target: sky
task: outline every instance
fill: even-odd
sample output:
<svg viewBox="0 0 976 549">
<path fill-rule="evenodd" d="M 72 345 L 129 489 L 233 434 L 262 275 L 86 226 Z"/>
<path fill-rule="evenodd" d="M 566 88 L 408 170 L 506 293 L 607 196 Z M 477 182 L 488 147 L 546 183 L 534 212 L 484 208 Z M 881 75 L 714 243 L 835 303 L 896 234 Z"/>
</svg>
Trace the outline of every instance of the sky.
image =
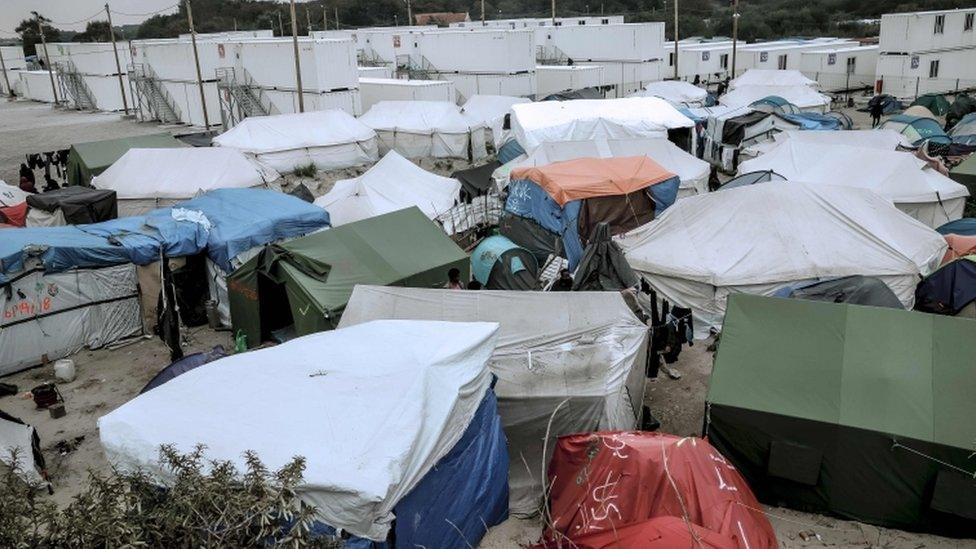
<svg viewBox="0 0 976 549">
<path fill-rule="evenodd" d="M 68 30 L 84 31 L 86 22 L 82 20 L 98 13 L 92 20 L 105 20 L 104 5 L 108 1 L 113 12 L 113 24 L 119 25 L 140 23 L 154 12 L 168 8 L 164 13 L 171 13 L 175 11 L 175 4 L 182 0 L 0 0 L 0 38 L 13 38 L 13 30 L 21 20 L 31 17 L 30 12 L 36 11 L 52 20 L 56 27 Z M 119 15 L 122 13 L 134 15 Z"/>
</svg>

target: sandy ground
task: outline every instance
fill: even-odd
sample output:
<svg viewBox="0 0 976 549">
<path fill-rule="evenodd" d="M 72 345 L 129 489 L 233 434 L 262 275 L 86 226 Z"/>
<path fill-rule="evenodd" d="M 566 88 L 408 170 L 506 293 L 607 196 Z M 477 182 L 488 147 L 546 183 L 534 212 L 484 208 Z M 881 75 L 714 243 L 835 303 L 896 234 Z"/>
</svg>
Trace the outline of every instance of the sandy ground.
<svg viewBox="0 0 976 549">
<path fill-rule="evenodd" d="M 36 426 L 55 489 L 54 501 L 64 506 L 79 492 L 89 470 L 104 472 L 110 469 L 98 441 L 97 419 L 131 399 L 157 372 L 169 364 L 168 351 L 157 338 L 149 338 L 116 350 L 83 351 L 74 356 L 79 376 L 73 383 L 60 385 L 68 413 L 63 419 L 52 419 L 46 411 L 37 411 L 31 401 L 13 397 L 0 398 L 0 408 Z M 94 114 L 55 110 L 48 105 L 25 102 L 0 103 L 0 178 L 16 182 L 17 169 L 25 153 L 62 148 L 74 142 L 164 131 L 159 125 L 134 122 L 115 114 Z M 976 547 L 976 541 L 947 539 L 892 530 L 769 506 L 767 513 L 777 532 L 782 547 L 879 547 L 902 549 Z M 713 359 L 704 342 L 684 350 L 675 368 L 683 374 L 679 381 L 662 376 L 647 383 L 644 399 L 662 425 L 662 431 L 684 435 L 700 435 L 706 394 Z M 538 539 L 542 529 L 537 519 L 511 519 L 490 530 L 480 547 L 495 549 L 526 546 Z M 281 183 L 286 191 L 303 182 L 315 196 L 322 196 L 337 180 L 361 175 L 365 168 L 318 173 L 314 178 L 303 179 L 287 173 Z M 187 353 L 206 350 L 218 344 L 232 348 L 229 332 L 215 332 L 204 327 L 190 331 Z M 4 382 L 17 384 L 22 392 L 54 378 L 51 367 L 40 367 L 3 378 Z M 432 160 L 420 162 L 423 168 L 445 175 L 468 166 L 465 162 Z M 870 128 L 870 119 L 866 114 L 846 109 L 858 128 Z"/>
</svg>

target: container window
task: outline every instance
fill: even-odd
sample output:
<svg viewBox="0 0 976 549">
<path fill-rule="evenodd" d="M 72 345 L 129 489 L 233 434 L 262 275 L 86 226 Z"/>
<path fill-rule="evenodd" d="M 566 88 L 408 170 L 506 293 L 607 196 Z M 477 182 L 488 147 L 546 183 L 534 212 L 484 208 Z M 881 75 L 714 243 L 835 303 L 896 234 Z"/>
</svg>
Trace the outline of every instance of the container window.
<svg viewBox="0 0 976 549">
<path fill-rule="evenodd" d="M 941 15 L 937 15 L 935 18 L 934 30 L 934 34 L 944 34 L 945 14 Z"/>
<path fill-rule="evenodd" d="M 976 16 L 976 13 L 966 13 L 964 21 L 964 31 L 972 31 L 974 26 L 974 16 Z"/>
<path fill-rule="evenodd" d="M 929 78 L 937 78 L 939 74 L 939 60 L 932 60 L 930 63 Z"/>
<path fill-rule="evenodd" d="M 786 70 L 787 68 L 787 55 L 783 54 L 785 55 L 779 55 L 778 58 L 778 69 L 781 70 Z"/>
<path fill-rule="evenodd" d="M 601 20 L 601 24 L 605 25 L 609 24 L 609 19 L 605 19 L 607 18 Z M 971 13 L 970 15 L 970 23 L 972 22 Z"/>
<path fill-rule="evenodd" d="M 586 21 L 584 20 L 579 20 L 578 23 L 580 25 L 585 25 L 586 23 Z"/>
<path fill-rule="evenodd" d="M 854 74 L 856 65 L 856 57 L 848 57 L 846 61 L 846 66 L 847 74 Z"/>
<path fill-rule="evenodd" d="M 728 69 L 729 55 L 730 54 L 721 54 L 720 57 L 720 65 L 722 69 Z"/>
<path fill-rule="evenodd" d="M 668 65 L 673 67 L 674 65 L 674 53 L 672 52 L 668 54 L 669 56 L 669 58 Z"/>
</svg>

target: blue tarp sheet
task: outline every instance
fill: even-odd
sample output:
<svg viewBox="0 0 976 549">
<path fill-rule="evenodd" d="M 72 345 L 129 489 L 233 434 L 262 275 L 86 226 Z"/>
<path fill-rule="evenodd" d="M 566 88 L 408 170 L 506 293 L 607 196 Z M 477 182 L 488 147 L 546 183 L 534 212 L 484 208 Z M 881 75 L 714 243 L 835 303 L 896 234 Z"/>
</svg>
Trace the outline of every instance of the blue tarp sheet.
<svg viewBox="0 0 976 549">
<path fill-rule="evenodd" d="M 493 390 L 489 390 L 461 438 L 450 452 L 442 458 L 411 492 L 398 502 L 394 510 L 396 517 L 394 533 L 397 547 L 458 548 L 477 547 L 488 528 L 499 524 L 508 518 L 508 480 L 509 462 L 507 444 L 498 414 L 498 404 Z M 354 537 L 343 542 L 344 549 L 388 549 L 390 544 Z M 334 535 L 335 529 L 318 523 L 313 531 L 319 534 Z"/>
<path fill-rule="evenodd" d="M 11 229 L 4 230 L 0 239 L 0 284 L 23 270 L 26 257 L 38 257 L 46 271 L 58 272 L 78 267 L 97 267 L 129 263 L 144 265 L 158 260 L 161 254 L 173 257 L 191 255 L 207 250 L 215 263 L 227 272 L 231 271 L 230 258 L 252 247 L 281 239 L 299 236 L 328 225 L 328 214 L 321 208 L 276 191 L 261 189 L 219 189 L 169 208 L 154 210 L 143 216 L 126 217 L 95 224 L 71 226 Z M 174 219 L 173 208 L 181 208 L 203 212 L 212 225 L 210 229 L 199 223 Z"/>
<path fill-rule="evenodd" d="M 803 112 L 795 114 L 782 114 L 783 118 L 800 125 L 801 130 L 841 130 L 841 121 L 836 118 L 816 113 Z"/>
<path fill-rule="evenodd" d="M 523 148 L 515 139 L 511 139 L 500 147 L 497 153 L 496 158 L 501 164 L 505 164 L 513 160 L 519 156 L 525 154 L 525 150 Z"/>
<path fill-rule="evenodd" d="M 965 236 L 976 236 L 976 218 L 963 218 L 949 222 L 937 228 L 936 231 L 943 235 L 950 234 L 955 234 Z"/>
</svg>

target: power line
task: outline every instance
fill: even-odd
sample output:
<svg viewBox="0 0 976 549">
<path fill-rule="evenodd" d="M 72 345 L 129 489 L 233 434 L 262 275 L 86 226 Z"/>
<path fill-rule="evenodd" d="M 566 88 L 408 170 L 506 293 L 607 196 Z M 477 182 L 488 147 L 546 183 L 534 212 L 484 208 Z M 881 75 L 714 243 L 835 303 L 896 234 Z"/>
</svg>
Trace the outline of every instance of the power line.
<svg viewBox="0 0 976 549">
<path fill-rule="evenodd" d="M 181 5 L 178 3 L 155 11 L 144 13 L 126 13 L 117 11 L 113 9 L 110 9 L 111 13 L 118 15 L 133 17 L 143 17 L 147 16 L 156 15 L 166 11 L 168 11 Z"/>
<path fill-rule="evenodd" d="M 100 10 L 92 15 L 83 19 L 77 21 L 71 22 L 59 22 L 48 20 L 47 23 L 53 26 L 55 25 L 62 26 L 70 26 L 89 21 L 90 20 L 104 13 L 104 10 Z M 42 23 L 44 22 L 42 19 Z"/>
</svg>

